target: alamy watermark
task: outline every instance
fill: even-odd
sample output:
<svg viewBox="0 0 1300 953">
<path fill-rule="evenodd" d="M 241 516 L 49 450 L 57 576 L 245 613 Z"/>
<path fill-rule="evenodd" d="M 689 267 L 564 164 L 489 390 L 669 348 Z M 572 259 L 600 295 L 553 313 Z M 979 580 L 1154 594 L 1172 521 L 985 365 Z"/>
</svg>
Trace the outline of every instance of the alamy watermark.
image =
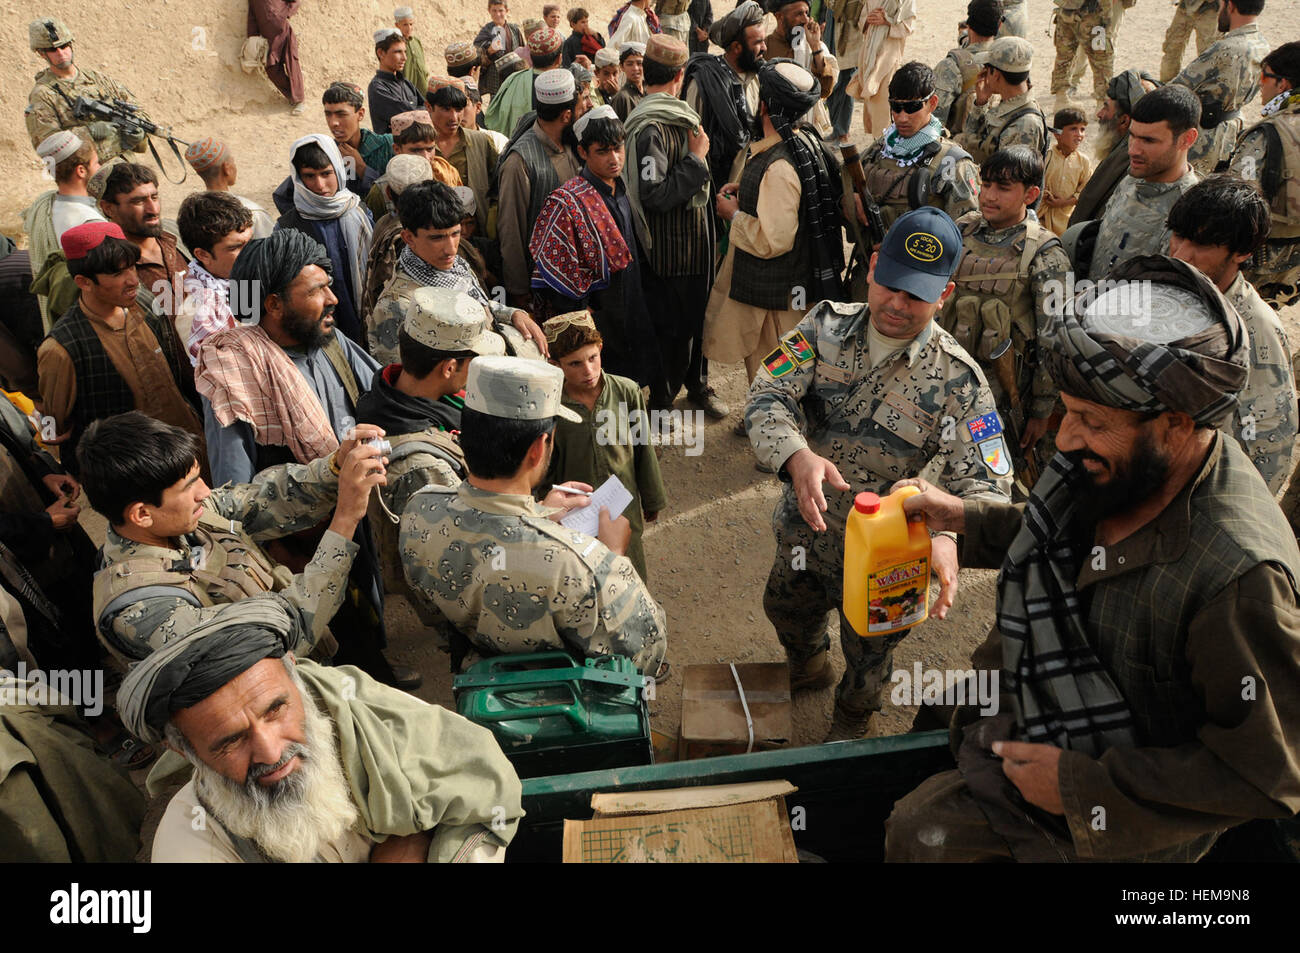
<svg viewBox="0 0 1300 953">
<path fill-rule="evenodd" d="M 104 711 L 104 673 L 102 669 L 62 670 L 28 670 L 25 662 L 19 661 L 15 671 L 0 668 L 0 706 L 36 706 L 69 704 L 80 709 L 89 717 L 96 717 Z"/>
<path fill-rule="evenodd" d="M 602 446 L 642 446 L 651 444 L 685 446 L 685 456 L 698 456 L 703 452 L 704 410 L 683 410 L 675 408 L 668 410 L 629 408 L 626 402 L 620 402 L 616 409 L 601 409 L 594 413 L 597 443 Z"/>
<path fill-rule="evenodd" d="M 911 671 L 900 669 L 893 672 L 890 679 L 894 686 L 890 694 L 891 701 L 895 706 L 916 705 L 978 705 L 980 714 L 986 716 L 996 715 L 999 710 L 999 670 L 951 670 L 923 669 L 921 662 L 916 661 Z"/>
</svg>

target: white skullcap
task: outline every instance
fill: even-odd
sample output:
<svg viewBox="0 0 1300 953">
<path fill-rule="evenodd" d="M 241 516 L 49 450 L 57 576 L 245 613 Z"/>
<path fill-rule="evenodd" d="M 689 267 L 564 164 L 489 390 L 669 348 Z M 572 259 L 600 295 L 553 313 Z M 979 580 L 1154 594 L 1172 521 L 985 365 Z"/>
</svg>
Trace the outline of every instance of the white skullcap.
<svg viewBox="0 0 1300 953">
<path fill-rule="evenodd" d="M 575 98 L 576 84 L 572 73 L 566 69 L 550 69 L 541 73 L 534 78 L 534 92 L 538 103 L 555 104 L 562 104 L 570 102 Z"/>
<path fill-rule="evenodd" d="M 464 214 L 466 217 L 475 215 L 477 208 L 475 195 L 471 188 L 462 185 L 452 187 L 452 190 L 461 202 L 464 208 Z"/>
<path fill-rule="evenodd" d="M 816 81 L 812 74 L 808 71 L 794 63 L 779 63 L 774 66 L 779 74 L 799 90 L 806 91 L 811 90 Z"/>
<path fill-rule="evenodd" d="M 578 141 L 581 142 L 583 132 L 590 121 L 605 118 L 618 120 L 617 114 L 612 106 L 606 104 L 593 108 L 584 113 L 573 125 L 573 132 Z"/>
<path fill-rule="evenodd" d="M 396 36 L 401 36 L 401 31 L 394 27 L 386 27 L 374 31 L 373 36 L 374 44 L 377 46 L 382 42 L 391 37 Z"/>
<path fill-rule="evenodd" d="M 641 42 L 631 41 L 626 41 L 620 44 L 619 51 L 620 56 L 629 51 L 635 52 L 638 55 L 644 56 L 646 48 L 646 44 Z"/>
<path fill-rule="evenodd" d="M 393 16 L 395 21 L 398 22 L 408 19 L 413 19 L 414 15 L 412 7 L 406 6 L 402 6 L 395 9 Z"/>
<path fill-rule="evenodd" d="M 420 182 L 431 180 L 433 176 L 430 162 L 422 156 L 415 155 L 399 154 L 390 160 L 385 170 L 384 176 L 387 186 L 394 196 L 400 195 L 405 189 Z"/>
<path fill-rule="evenodd" d="M 73 133 L 67 130 L 61 130 L 52 134 L 41 141 L 36 150 L 38 157 L 45 159 L 51 159 L 55 165 L 72 155 L 83 146 L 82 140 Z"/>
<path fill-rule="evenodd" d="M 594 63 L 597 68 L 619 64 L 619 58 L 617 52 L 608 47 L 603 47 L 595 53 Z"/>
<path fill-rule="evenodd" d="M 1209 329 L 1217 323 L 1216 317 L 1195 293 L 1172 285 L 1146 281 L 1102 282 L 1112 286 L 1101 292 L 1086 309 L 1081 322 L 1087 332 L 1127 336 L 1152 343 L 1163 344 L 1182 340 Z"/>
</svg>

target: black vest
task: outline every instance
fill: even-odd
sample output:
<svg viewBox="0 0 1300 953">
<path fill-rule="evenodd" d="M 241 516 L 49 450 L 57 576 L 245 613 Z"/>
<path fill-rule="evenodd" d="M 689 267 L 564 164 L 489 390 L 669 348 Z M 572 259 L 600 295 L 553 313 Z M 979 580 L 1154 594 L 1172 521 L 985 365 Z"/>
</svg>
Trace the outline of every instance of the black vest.
<svg viewBox="0 0 1300 953">
<path fill-rule="evenodd" d="M 84 431 L 93 421 L 136 409 L 134 395 L 105 350 L 89 318 L 83 312 L 77 304 L 53 325 L 49 335 L 66 350 L 72 360 L 76 375 L 76 396 L 69 419 L 71 436 L 61 457 L 63 465 L 74 474 L 78 471 L 75 450 Z M 175 345 L 176 337 L 164 320 L 146 311 L 143 319 L 158 342 L 181 395 L 198 411 L 198 402 L 193 383 L 193 375 L 187 359 L 183 367 Z"/>
<path fill-rule="evenodd" d="M 814 291 L 811 258 L 806 231 L 801 220 L 792 249 L 776 258 L 766 259 L 758 258 L 736 247 L 735 251 L 730 298 L 739 302 L 768 310 L 779 311 L 791 310 L 791 297 L 796 288 L 803 288 L 803 297 L 812 303 Z M 780 159 L 794 164 L 787 144 L 783 140 L 747 161 L 739 185 L 738 203 L 740 211 L 757 216 L 757 203 L 761 181 L 769 166 Z"/>
</svg>

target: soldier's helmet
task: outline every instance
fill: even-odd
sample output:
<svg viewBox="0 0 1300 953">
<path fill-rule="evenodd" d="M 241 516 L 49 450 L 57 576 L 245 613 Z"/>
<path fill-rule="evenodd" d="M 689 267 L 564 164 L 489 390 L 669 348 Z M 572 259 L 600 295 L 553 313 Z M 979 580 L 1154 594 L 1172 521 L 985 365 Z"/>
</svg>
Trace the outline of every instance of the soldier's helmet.
<svg viewBox="0 0 1300 953">
<path fill-rule="evenodd" d="M 60 19 L 47 17 L 31 21 L 29 25 L 29 45 L 32 50 L 37 51 L 50 50 L 68 43 L 72 42 L 74 38 L 72 30 Z"/>
</svg>

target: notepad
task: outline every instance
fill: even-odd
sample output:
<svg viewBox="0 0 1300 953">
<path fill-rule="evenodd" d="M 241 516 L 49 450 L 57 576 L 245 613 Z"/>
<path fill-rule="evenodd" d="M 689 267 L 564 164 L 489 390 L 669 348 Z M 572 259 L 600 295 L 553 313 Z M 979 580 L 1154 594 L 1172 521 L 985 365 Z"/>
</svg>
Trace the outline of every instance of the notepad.
<svg viewBox="0 0 1300 953">
<path fill-rule="evenodd" d="M 572 510 L 560 520 L 562 526 L 595 537 L 599 528 L 599 512 L 602 507 L 607 508 L 611 519 L 616 519 L 633 500 L 633 496 L 616 476 L 612 475 L 590 495 L 590 501 L 588 505 L 579 509 Z"/>
</svg>

